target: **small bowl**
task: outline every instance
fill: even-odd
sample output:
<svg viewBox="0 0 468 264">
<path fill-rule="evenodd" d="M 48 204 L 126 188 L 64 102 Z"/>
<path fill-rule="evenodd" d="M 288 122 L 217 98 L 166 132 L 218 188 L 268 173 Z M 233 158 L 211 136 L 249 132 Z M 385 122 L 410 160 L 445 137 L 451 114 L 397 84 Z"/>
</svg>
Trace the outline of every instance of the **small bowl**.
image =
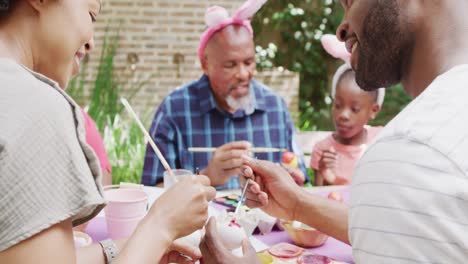
<svg viewBox="0 0 468 264">
<path fill-rule="evenodd" d="M 75 244 L 75 248 L 78 248 L 88 246 L 92 244 L 92 238 L 87 234 L 83 232 L 77 231 L 73 231 L 74 238 Z"/>
<path fill-rule="evenodd" d="M 324 244 L 329 236 L 315 229 L 304 224 L 300 223 L 300 226 L 293 225 L 293 221 L 283 221 L 282 225 L 289 236 L 293 240 L 296 245 L 307 248 L 316 247 L 320 246 Z"/>
</svg>

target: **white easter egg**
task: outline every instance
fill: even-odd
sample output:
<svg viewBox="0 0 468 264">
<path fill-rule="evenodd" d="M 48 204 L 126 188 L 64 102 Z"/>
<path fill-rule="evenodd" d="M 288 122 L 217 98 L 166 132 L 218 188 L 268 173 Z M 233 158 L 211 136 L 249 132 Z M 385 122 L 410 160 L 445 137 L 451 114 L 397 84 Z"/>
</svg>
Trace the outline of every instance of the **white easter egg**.
<svg viewBox="0 0 468 264">
<path fill-rule="evenodd" d="M 241 247 L 243 239 L 245 239 L 246 235 L 243 229 L 239 225 L 228 222 L 229 223 L 226 223 L 218 224 L 218 233 L 221 239 L 228 250 L 232 250 Z"/>
</svg>

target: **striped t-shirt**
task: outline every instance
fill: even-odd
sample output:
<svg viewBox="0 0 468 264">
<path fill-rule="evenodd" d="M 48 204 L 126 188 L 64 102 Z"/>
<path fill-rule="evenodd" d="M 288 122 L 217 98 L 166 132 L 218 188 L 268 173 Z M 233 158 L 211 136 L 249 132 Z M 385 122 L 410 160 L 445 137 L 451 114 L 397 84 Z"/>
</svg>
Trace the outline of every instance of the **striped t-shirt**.
<svg viewBox="0 0 468 264">
<path fill-rule="evenodd" d="M 460 65 L 441 75 L 419 96 L 388 124 L 365 154 L 359 163 L 353 179 L 349 220 L 349 230 L 350 240 L 353 247 L 353 258 L 356 263 L 468 263 L 468 75 L 468 65 Z"/>
</svg>

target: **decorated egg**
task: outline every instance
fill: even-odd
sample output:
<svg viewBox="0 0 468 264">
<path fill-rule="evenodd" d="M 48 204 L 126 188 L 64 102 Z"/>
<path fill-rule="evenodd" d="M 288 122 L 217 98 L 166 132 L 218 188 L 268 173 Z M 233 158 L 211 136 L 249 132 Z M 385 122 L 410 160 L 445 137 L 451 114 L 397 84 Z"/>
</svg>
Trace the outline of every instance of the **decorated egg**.
<svg viewBox="0 0 468 264">
<path fill-rule="evenodd" d="M 246 237 L 246 235 L 243 229 L 239 224 L 234 221 L 236 220 L 232 220 L 231 222 L 222 223 L 218 223 L 218 233 L 225 246 L 228 250 L 232 250 L 241 247 L 242 243 L 242 242 Z"/>
</svg>

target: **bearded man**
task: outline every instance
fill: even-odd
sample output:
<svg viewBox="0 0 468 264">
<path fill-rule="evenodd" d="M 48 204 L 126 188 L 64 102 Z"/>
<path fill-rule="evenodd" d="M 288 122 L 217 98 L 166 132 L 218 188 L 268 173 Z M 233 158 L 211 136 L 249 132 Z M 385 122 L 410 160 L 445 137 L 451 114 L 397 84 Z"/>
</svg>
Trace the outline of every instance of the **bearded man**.
<svg viewBox="0 0 468 264">
<path fill-rule="evenodd" d="M 209 177 L 212 185 L 220 189 L 240 189 L 239 177 L 243 154 L 253 155 L 248 150 L 252 147 L 287 149 L 295 152 L 299 159 L 299 169 L 290 170 L 290 174 L 298 184 L 303 184 L 306 179 L 306 170 L 299 151 L 293 142 L 293 125 L 284 100 L 272 92 L 269 88 L 253 79 L 256 66 L 253 33 L 249 20 L 235 15 L 231 18 L 227 17 L 227 12 L 218 6 L 207 9 L 207 29 L 202 35 L 198 52 L 204 74 L 200 79 L 187 84 L 177 89 L 165 98 L 157 110 L 151 126 L 150 133 L 171 167 L 191 170 L 200 169 L 200 173 Z M 153 186 L 162 182 L 164 169 L 152 149 L 148 145 L 146 154 L 142 180 L 143 184 Z M 254 153 L 257 158 L 277 162 L 281 161 L 282 152 Z M 209 147 L 216 148 L 215 152 L 192 152 L 188 149 L 194 147 Z M 222 17 L 224 13 L 225 19 L 217 22 L 209 19 Z M 241 8 L 239 12 L 245 15 L 245 10 Z"/>
<path fill-rule="evenodd" d="M 256 179 L 247 190 L 247 206 L 261 208 L 269 214 L 282 219 L 299 221 L 352 245 L 354 263 L 362 264 L 375 263 L 466 263 L 468 258 L 468 122 L 468 109 L 466 101 L 468 97 L 468 19 L 466 15 L 468 1 L 464 0 L 341 0 L 346 13 L 336 35 L 344 42 L 351 55 L 351 65 L 356 73 L 356 81 L 361 88 L 369 91 L 401 82 L 405 91 L 415 99 L 393 119 L 382 131 L 360 160 L 353 175 L 349 205 L 310 194 L 294 185 L 281 168 L 269 162 L 243 157 L 248 169 L 241 170 L 249 177 Z M 205 264 L 260 263 L 248 245 L 244 245 L 244 257 L 234 256 L 220 245 L 214 221 L 210 220 L 204 240 L 201 244 Z"/>
</svg>

